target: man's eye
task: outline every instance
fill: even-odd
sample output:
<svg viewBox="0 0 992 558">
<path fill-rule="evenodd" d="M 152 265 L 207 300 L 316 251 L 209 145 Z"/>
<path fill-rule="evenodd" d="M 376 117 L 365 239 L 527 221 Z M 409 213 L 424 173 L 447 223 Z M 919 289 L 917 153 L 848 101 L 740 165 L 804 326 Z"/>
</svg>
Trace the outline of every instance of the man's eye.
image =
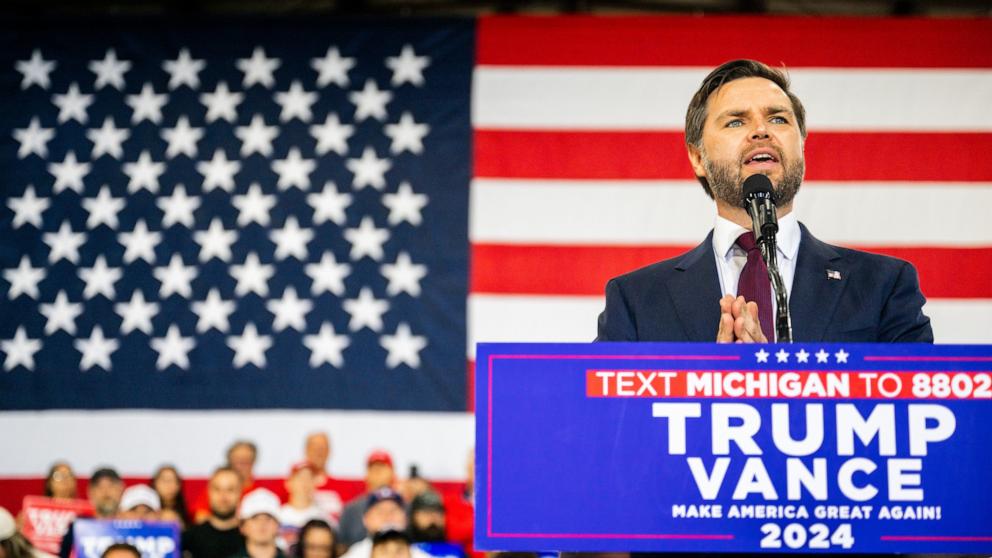
<svg viewBox="0 0 992 558">
<path fill-rule="evenodd" d="M 740 119 L 736 119 L 728 122 L 727 121 L 726 127 L 738 127 L 744 123 Z"/>
<path fill-rule="evenodd" d="M 774 123 L 787 124 L 789 121 L 785 118 L 781 116 L 775 116 L 770 120 Z"/>
</svg>

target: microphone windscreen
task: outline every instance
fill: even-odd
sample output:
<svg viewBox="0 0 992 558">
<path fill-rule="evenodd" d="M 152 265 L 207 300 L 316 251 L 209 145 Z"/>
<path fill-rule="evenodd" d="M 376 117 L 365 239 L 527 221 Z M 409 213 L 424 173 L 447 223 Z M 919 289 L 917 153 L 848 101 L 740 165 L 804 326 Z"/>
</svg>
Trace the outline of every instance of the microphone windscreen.
<svg viewBox="0 0 992 558">
<path fill-rule="evenodd" d="M 744 199 L 746 200 L 761 194 L 761 197 L 772 197 L 773 191 L 772 184 L 769 178 L 762 174 L 755 174 L 750 176 L 744 181 L 742 189 Z"/>
</svg>

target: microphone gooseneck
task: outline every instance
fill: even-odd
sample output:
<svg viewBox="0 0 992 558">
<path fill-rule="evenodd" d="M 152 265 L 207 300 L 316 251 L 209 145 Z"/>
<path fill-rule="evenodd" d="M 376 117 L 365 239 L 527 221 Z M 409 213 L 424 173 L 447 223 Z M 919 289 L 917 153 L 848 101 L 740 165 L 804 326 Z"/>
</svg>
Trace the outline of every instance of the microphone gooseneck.
<svg viewBox="0 0 992 558">
<path fill-rule="evenodd" d="M 776 301 L 776 316 L 775 321 L 776 341 L 786 343 L 792 343 L 792 331 L 788 295 L 777 264 L 777 251 L 776 236 L 778 228 L 774 191 L 770 179 L 761 173 L 748 177 L 743 184 L 743 206 L 751 218 L 754 235 L 766 265 Z"/>
</svg>

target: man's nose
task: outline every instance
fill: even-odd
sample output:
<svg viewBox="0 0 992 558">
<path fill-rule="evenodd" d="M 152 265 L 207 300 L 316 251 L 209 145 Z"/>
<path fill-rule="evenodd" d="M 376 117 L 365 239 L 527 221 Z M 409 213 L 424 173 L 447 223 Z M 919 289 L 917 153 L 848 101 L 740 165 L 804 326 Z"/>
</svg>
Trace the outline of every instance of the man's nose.
<svg viewBox="0 0 992 558">
<path fill-rule="evenodd" d="M 768 131 L 764 121 L 758 120 L 754 126 L 751 132 L 751 136 L 750 136 L 752 140 L 765 139 L 769 137 Z"/>
</svg>

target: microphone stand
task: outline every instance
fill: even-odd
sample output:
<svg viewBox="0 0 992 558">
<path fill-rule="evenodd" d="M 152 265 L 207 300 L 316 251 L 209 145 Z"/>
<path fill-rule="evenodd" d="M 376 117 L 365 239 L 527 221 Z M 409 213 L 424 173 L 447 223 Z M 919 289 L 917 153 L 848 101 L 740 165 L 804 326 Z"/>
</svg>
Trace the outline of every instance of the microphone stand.
<svg viewBox="0 0 992 558">
<path fill-rule="evenodd" d="M 758 243 L 767 268 L 769 277 L 776 298 L 776 314 L 775 321 L 776 341 L 782 343 L 792 343 L 792 335 L 791 317 L 787 291 L 780 273 L 777 262 L 777 245 L 774 231 L 770 231 L 766 229 L 765 233 L 758 236 Z"/>
</svg>

